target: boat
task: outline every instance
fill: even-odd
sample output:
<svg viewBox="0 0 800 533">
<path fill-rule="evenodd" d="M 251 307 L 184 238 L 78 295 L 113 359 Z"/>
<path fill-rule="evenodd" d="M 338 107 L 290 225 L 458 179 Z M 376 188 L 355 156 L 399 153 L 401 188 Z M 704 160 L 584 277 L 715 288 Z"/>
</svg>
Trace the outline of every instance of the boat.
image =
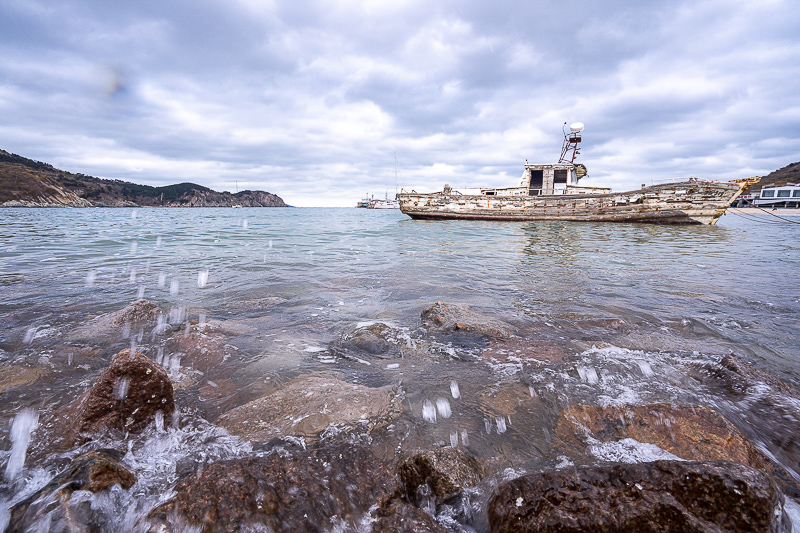
<svg viewBox="0 0 800 533">
<path fill-rule="evenodd" d="M 584 164 L 575 162 L 582 139 L 583 124 L 579 122 L 570 125 L 569 132 L 565 131 L 560 160 L 553 164 L 530 164 L 526 161 L 519 185 L 505 188 L 454 188 L 445 184 L 441 192 L 427 193 L 401 190 L 396 196 L 402 212 L 415 219 L 459 219 L 513 221 L 551 220 L 605 222 L 632 222 L 666 224 L 715 224 L 747 185 L 743 183 L 705 180 L 694 177 L 671 180 L 625 192 L 613 193 L 609 187 L 587 187 L 579 185 L 579 180 L 589 174 Z"/>
</svg>

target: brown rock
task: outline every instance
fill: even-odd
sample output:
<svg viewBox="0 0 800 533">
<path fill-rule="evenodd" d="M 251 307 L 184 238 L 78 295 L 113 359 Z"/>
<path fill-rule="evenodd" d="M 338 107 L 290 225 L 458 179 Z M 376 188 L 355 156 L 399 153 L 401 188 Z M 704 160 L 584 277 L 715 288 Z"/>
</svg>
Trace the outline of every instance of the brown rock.
<svg viewBox="0 0 800 533">
<path fill-rule="evenodd" d="M 748 363 L 731 355 L 727 355 L 720 361 L 720 365 L 724 368 L 736 374 L 741 379 L 733 379 L 729 376 L 731 383 L 731 387 L 738 392 L 742 392 L 752 386 L 762 383 L 768 386 L 777 393 L 797 399 L 800 399 L 800 395 L 797 391 L 773 376 L 757 369 Z"/>
<path fill-rule="evenodd" d="M 422 326 L 430 330 L 445 332 L 468 332 L 486 336 L 511 336 L 517 329 L 509 324 L 471 310 L 466 306 L 437 302 L 423 310 L 421 314 Z"/>
<path fill-rule="evenodd" d="M 492 532 L 628 532 L 633 533 L 681 531 L 686 533 L 761 532 L 779 532 L 783 528 L 782 495 L 772 480 L 761 472 L 740 464 L 722 461 L 710 462 L 657 461 L 646 463 L 582 468 L 528 475 L 501 485 L 489 503 L 489 520 Z"/>
<path fill-rule="evenodd" d="M 390 505 L 380 508 L 376 513 L 378 520 L 373 524 L 372 533 L 445 533 L 448 531 L 436 522 L 431 516 L 421 509 L 398 500 L 393 500 Z"/>
<path fill-rule="evenodd" d="M 19 365 L 11 365 L 3 363 L 0 367 L 0 393 L 10 389 L 29 384 L 34 382 L 44 375 L 45 371 L 39 368 L 32 368 Z"/>
<path fill-rule="evenodd" d="M 713 410 L 698 406 L 674 406 L 666 404 L 650 404 L 652 405 L 603 407 L 583 405 L 575 405 L 564 411 L 556 429 L 556 437 L 551 446 L 554 454 L 579 455 L 587 453 L 591 439 L 602 442 L 618 441 L 629 438 L 642 443 L 652 444 L 682 459 L 698 461 L 734 461 L 763 471 L 773 476 L 784 489 L 797 485 L 784 470 L 772 462 L 748 440 L 738 428 Z"/>
<path fill-rule="evenodd" d="M 489 346 L 482 353 L 482 358 L 504 362 L 515 359 L 540 365 L 555 365 L 563 363 L 568 358 L 568 352 L 564 346 L 540 338 L 530 337 L 522 338 L 515 337 L 504 339 L 493 339 Z"/>
<path fill-rule="evenodd" d="M 318 376 L 304 376 L 295 379 L 263 397 L 229 411 L 218 419 L 217 423 L 232 433 L 254 441 L 266 442 L 274 438 L 288 435 L 301 436 L 314 440 L 331 425 L 346 429 L 360 429 L 370 432 L 374 429 L 386 425 L 402 412 L 402 405 L 392 386 L 372 388 Z"/>
<path fill-rule="evenodd" d="M 457 448 L 447 447 L 433 450 L 419 452 L 400 463 L 398 467 L 398 473 L 405 487 L 408 498 L 412 501 L 417 501 L 417 491 L 420 486 L 427 484 L 437 503 L 441 503 L 456 495 L 463 489 L 477 485 L 482 476 L 482 470 L 477 460 Z"/>
<path fill-rule="evenodd" d="M 44 487 L 31 496 L 13 506 L 10 510 L 10 518 L 8 531 L 26 531 L 32 528 L 36 520 L 48 515 L 49 531 L 103 530 L 91 526 L 99 520 L 113 518 L 93 516 L 92 511 L 79 504 L 77 509 L 69 501 L 73 491 L 80 490 L 99 492 L 117 483 L 127 490 L 135 483 L 136 477 L 120 462 L 121 454 L 113 450 L 98 450 L 83 454 L 74 459 L 64 471 L 56 476 Z M 74 523 L 75 514 L 83 515 L 84 524 L 80 526 Z"/>
<path fill-rule="evenodd" d="M 180 334 L 173 337 L 168 341 L 166 348 L 168 352 L 181 354 L 181 365 L 191 367 L 205 373 L 231 356 L 236 351 L 233 347 L 227 344 L 227 337 L 220 333 L 199 331 L 188 334 Z"/>
<path fill-rule="evenodd" d="M 159 410 L 167 420 L 174 411 L 173 388 L 165 370 L 161 366 L 140 353 L 125 349 L 115 355 L 110 365 L 102 372 L 97 381 L 88 391 L 66 406 L 45 417 L 37 431 L 36 441 L 39 455 L 43 452 L 63 451 L 75 445 L 91 440 L 95 434 L 108 430 L 119 432 L 139 432 L 152 422 Z"/>
<path fill-rule="evenodd" d="M 376 323 L 355 330 L 353 333 L 345 334 L 339 339 L 330 344 L 330 349 L 335 353 L 345 356 L 352 353 L 380 358 L 397 358 L 403 355 L 396 337 L 396 330 L 383 323 Z"/>
<path fill-rule="evenodd" d="M 84 326 L 77 328 L 67 336 L 70 339 L 93 338 L 97 336 L 115 333 L 121 329 L 128 328 L 132 331 L 139 328 L 155 324 L 158 318 L 163 312 L 158 306 L 145 299 L 140 299 L 117 311 L 100 315 L 87 322 Z"/>
<path fill-rule="evenodd" d="M 262 530 L 278 532 L 351 530 L 368 514 L 371 507 L 386 504 L 399 490 L 397 480 L 365 447 L 340 445 L 316 450 L 275 453 L 268 456 L 218 462 L 178 482 L 173 499 L 150 512 L 147 531 L 182 531 L 188 526 L 205 533 L 251 530 Z"/>
</svg>

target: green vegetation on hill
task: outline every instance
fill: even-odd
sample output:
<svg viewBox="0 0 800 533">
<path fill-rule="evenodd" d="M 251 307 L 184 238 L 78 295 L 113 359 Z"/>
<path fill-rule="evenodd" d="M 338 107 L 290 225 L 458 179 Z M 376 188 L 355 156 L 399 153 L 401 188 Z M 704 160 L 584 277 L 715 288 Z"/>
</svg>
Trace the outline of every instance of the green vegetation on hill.
<svg viewBox="0 0 800 533">
<path fill-rule="evenodd" d="M 279 196 L 263 191 L 244 191 L 234 194 L 227 192 L 220 193 L 206 187 L 192 183 L 182 183 L 159 187 L 137 184 L 120 180 L 103 179 L 78 173 L 74 174 L 56 169 L 52 165 L 0 150 L 0 205 L 9 202 L 22 205 L 115 206 L 227 206 L 233 205 L 275 207 L 287 206 Z"/>
</svg>

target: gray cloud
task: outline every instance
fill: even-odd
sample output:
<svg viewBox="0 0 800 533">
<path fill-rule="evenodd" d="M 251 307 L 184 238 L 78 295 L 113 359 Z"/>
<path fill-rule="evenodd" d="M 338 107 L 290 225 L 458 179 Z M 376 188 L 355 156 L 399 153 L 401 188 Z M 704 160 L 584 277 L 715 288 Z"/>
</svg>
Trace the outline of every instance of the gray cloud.
<svg viewBox="0 0 800 533">
<path fill-rule="evenodd" d="M 694 175 L 718 180 L 762 174 L 800 159 L 800 47 L 795 36 L 800 10 L 791 0 L 668 2 L 455 2 L 345 0 L 333 4 L 314 1 L 204 0 L 188 4 L 157 2 L 116 3 L 73 0 L 58 2 L 22 0 L 0 6 L 0 147 L 75 172 L 157 185 L 189 180 L 220 190 L 255 188 L 269 190 L 296 205 L 352 205 L 365 192 L 393 194 L 396 153 L 400 186 L 433 191 L 447 182 L 454 185 L 504 185 L 517 180 L 525 159 L 547 162 L 558 156 L 562 123 L 580 120 L 587 124 L 581 158 L 590 169 L 590 182 L 624 189 L 657 179 Z"/>
</svg>

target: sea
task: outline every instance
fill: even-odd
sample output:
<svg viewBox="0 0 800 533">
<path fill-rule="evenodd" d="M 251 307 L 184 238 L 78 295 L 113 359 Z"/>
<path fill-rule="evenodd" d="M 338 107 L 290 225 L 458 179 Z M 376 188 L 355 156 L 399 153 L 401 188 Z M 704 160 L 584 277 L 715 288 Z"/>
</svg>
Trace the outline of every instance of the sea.
<svg viewBox="0 0 800 533">
<path fill-rule="evenodd" d="M 150 332 L 122 331 L 115 337 L 71 343 L 69 335 L 95 317 L 118 310 L 144 297 L 163 309 L 175 333 L 201 323 L 222 328 L 231 347 L 219 377 L 211 371 L 176 397 L 181 420 L 124 443 L 105 443 L 127 452 L 123 461 L 137 473 L 138 484 L 92 502 L 115 518 L 110 530 L 128 531 L 172 490 L 183 458 L 200 454 L 212 461 L 266 452 L 214 425 L 219 414 L 303 374 L 324 374 L 368 386 L 397 385 L 404 393 L 402 423 L 416 446 L 459 446 L 502 467 L 502 476 L 512 477 L 536 466 L 546 454 L 559 409 L 571 404 L 616 405 L 664 402 L 707 406 L 726 416 L 767 455 L 781 459 L 780 443 L 796 440 L 800 421 L 767 424 L 752 416 L 752 397 L 726 395 L 686 370 L 714 365 L 730 354 L 800 390 L 800 216 L 723 216 L 716 226 L 667 226 L 625 223 L 416 221 L 395 210 L 343 208 L 28 208 L 0 210 L 0 369 L 0 517 L 0 531 L 9 520 L 8 508 L 42 488 L 58 471 L 58 463 L 29 464 L 24 449 L 37 437 L 36 420 L 84 392 L 119 349 L 132 347 L 165 364 L 177 383 L 188 371 L 166 353 L 164 339 Z M 516 344 L 501 356 L 487 356 L 485 339 L 432 338 L 421 326 L 421 313 L 437 302 L 461 306 L 515 327 Z M 409 344 L 425 340 L 433 355 L 428 361 L 345 359 L 329 348 L 332 342 L 377 321 L 399 330 Z M 470 510 L 431 509 L 450 531 L 485 530 L 485 503 L 491 489 L 476 488 Z M 556 391 L 560 403 L 542 412 L 507 411 L 497 404 L 506 390 L 534 396 L 537 386 Z M 192 391 L 225 379 L 241 392 L 225 402 L 204 402 Z M 539 373 L 523 360 L 539 351 L 560 357 L 559 372 Z M 14 383 L 13 369 L 34 369 L 36 378 Z M 619 450 L 621 460 L 642 460 L 643 451 Z M 796 502 L 787 497 L 790 515 L 798 517 Z M 786 463 L 787 470 L 797 477 L 800 466 Z"/>
</svg>

